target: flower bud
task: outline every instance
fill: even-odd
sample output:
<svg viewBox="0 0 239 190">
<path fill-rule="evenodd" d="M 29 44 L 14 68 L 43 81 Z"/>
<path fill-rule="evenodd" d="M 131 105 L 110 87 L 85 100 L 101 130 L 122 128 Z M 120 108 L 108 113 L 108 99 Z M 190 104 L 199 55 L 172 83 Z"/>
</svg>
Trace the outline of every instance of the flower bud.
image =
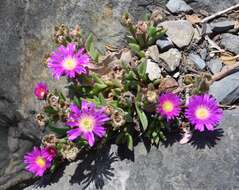
<svg viewBox="0 0 239 190">
<path fill-rule="evenodd" d="M 42 140 L 42 144 L 45 146 L 50 146 L 48 147 L 55 146 L 56 146 L 57 142 L 59 141 L 55 134 L 51 134 L 44 136 Z"/>
<path fill-rule="evenodd" d="M 69 161 L 74 161 L 76 158 L 80 150 L 76 147 L 74 143 L 70 142 L 67 142 L 67 144 L 63 144 L 61 149 L 60 151 L 64 159 L 67 159 Z"/>
<path fill-rule="evenodd" d="M 48 104 L 52 107 L 56 109 L 58 109 L 60 106 L 59 101 L 59 97 L 51 93 L 49 95 L 48 93 L 47 100 Z"/>
<path fill-rule="evenodd" d="M 111 116 L 112 123 L 114 131 L 115 130 L 116 130 L 125 124 L 126 121 L 125 120 L 124 113 L 120 111 L 116 110 L 115 110 Z"/>
<path fill-rule="evenodd" d="M 36 121 L 39 127 L 44 127 L 46 123 L 46 119 L 44 114 L 42 113 L 40 113 L 36 115 Z"/>
<path fill-rule="evenodd" d="M 153 90 L 148 90 L 146 96 L 148 102 L 151 103 L 156 103 L 157 101 L 157 93 Z"/>
<path fill-rule="evenodd" d="M 48 93 L 48 87 L 46 83 L 42 82 L 38 83 L 37 83 L 34 89 L 34 93 L 36 97 L 40 100 L 41 100 L 45 99 Z"/>
</svg>

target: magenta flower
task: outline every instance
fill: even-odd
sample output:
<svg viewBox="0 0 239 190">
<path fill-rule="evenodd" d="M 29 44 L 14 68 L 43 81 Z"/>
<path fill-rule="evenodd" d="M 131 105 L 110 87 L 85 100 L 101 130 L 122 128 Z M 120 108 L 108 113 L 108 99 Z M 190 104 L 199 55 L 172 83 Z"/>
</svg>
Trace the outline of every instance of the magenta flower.
<svg viewBox="0 0 239 190">
<path fill-rule="evenodd" d="M 88 54 L 84 53 L 84 49 L 83 48 L 77 51 L 76 45 L 74 43 L 70 43 L 66 47 L 62 45 L 55 51 L 51 54 L 51 58 L 50 56 L 48 63 L 48 66 L 53 74 L 53 75 L 55 79 L 59 79 L 60 77 L 65 75 L 70 78 L 75 78 L 77 74 L 86 74 L 87 72 L 86 67 L 90 60 Z"/>
<path fill-rule="evenodd" d="M 168 120 L 174 119 L 175 117 L 179 116 L 181 110 L 180 105 L 181 104 L 180 99 L 177 95 L 169 92 L 168 92 L 159 96 L 158 100 L 158 104 L 156 110 L 160 115 L 164 117 Z"/>
<path fill-rule="evenodd" d="M 36 97 L 40 100 L 44 99 L 47 95 L 48 93 L 48 87 L 46 83 L 42 82 L 38 83 L 37 83 L 34 89 L 34 93 Z"/>
<path fill-rule="evenodd" d="M 45 148 L 38 148 L 34 147 L 33 151 L 29 153 L 27 153 L 24 157 L 24 162 L 26 165 L 26 169 L 30 172 L 36 175 L 37 176 L 43 176 L 43 175 L 47 169 L 51 167 L 51 162 L 53 158 L 54 157 L 50 156 L 48 150 Z"/>
<path fill-rule="evenodd" d="M 193 96 L 189 99 L 189 103 L 185 114 L 187 118 L 190 122 L 191 124 L 195 125 L 195 129 L 201 131 L 201 132 L 205 130 L 205 126 L 208 130 L 214 130 L 214 128 L 220 121 L 222 119 L 223 113 L 222 109 L 218 107 L 218 105 L 216 99 L 207 94 L 203 94 L 205 95 L 199 95 Z"/>
<path fill-rule="evenodd" d="M 98 109 L 96 107 L 94 103 L 87 103 L 87 102 L 83 100 L 81 104 L 81 110 L 74 104 L 70 105 L 71 112 L 68 119 L 67 120 L 66 125 L 67 125 L 73 128 L 67 132 L 69 141 L 73 141 L 80 136 L 86 140 L 87 140 L 90 146 L 93 146 L 95 142 L 95 139 L 94 135 L 99 136 L 97 137 L 102 137 L 106 134 L 106 130 L 103 126 L 107 120 L 111 119 L 105 114 L 105 112 L 104 108 Z"/>
<path fill-rule="evenodd" d="M 56 148 L 52 146 L 49 146 L 44 149 L 49 153 L 47 155 L 46 153 L 46 158 L 49 160 L 53 160 L 57 155 L 57 149 Z"/>
</svg>

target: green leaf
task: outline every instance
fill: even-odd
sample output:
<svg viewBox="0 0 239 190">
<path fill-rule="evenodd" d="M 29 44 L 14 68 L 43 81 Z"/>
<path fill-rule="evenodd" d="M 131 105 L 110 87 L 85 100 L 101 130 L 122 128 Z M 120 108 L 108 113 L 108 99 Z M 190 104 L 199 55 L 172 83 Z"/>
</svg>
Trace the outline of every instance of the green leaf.
<svg viewBox="0 0 239 190">
<path fill-rule="evenodd" d="M 157 32 L 157 28 L 151 25 L 150 28 L 149 26 L 147 33 L 148 31 L 148 36 L 154 38 L 156 36 Z"/>
<path fill-rule="evenodd" d="M 102 91 L 106 88 L 107 88 L 107 85 L 98 83 L 95 83 L 93 90 L 89 93 L 92 94 L 97 94 Z"/>
<path fill-rule="evenodd" d="M 104 84 L 104 82 L 96 73 L 92 73 L 91 75 L 95 82 L 97 83 Z"/>
<path fill-rule="evenodd" d="M 106 101 L 102 93 L 99 93 L 98 98 L 101 105 L 106 105 L 107 102 Z"/>
<path fill-rule="evenodd" d="M 118 144 L 122 144 L 124 141 L 125 133 L 121 132 L 117 137 L 115 141 L 117 145 Z"/>
<path fill-rule="evenodd" d="M 81 105 L 80 99 L 75 96 L 74 95 L 73 102 L 74 103 L 78 106 L 80 107 Z"/>
<path fill-rule="evenodd" d="M 90 51 L 93 46 L 93 35 L 94 34 L 90 33 L 87 39 L 85 45 L 85 49 L 86 47 L 87 52 L 91 52 Z"/>
<path fill-rule="evenodd" d="M 92 33 L 90 33 L 86 41 L 85 46 L 87 51 L 91 57 L 94 61 L 98 61 L 99 54 L 97 50 L 95 50 L 93 42 L 93 37 Z"/>
<path fill-rule="evenodd" d="M 45 113 L 49 114 L 50 115 L 54 115 L 58 113 L 58 111 L 57 111 L 53 108 L 50 106 L 44 108 Z"/>
<path fill-rule="evenodd" d="M 150 14 L 146 13 L 145 13 L 143 17 L 144 22 L 145 21 L 149 21 L 150 17 Z"/>
<path fill-rule="evenodd" d="M 127 146 L 130 151 L 133 151 L 133 140 L 132 136 L 128 133 L 126 133 L 127 142 Z"/>
<path fill-rule="evenodd" d="M 95 50 L 93 46 L 93 44 L 90 48 L 90 49 L 89 53 L 93 60 L 98 61 L 99 54 L 98 51 Z"/>
<path fill-rule="evenodd" d="M 79 138 L 76 142 L 78 145 L 82 147 L 83 146 L 88 145 L 88 142 L 85 140 L 81 138 Z"/>
<path fill-rule="evenodd" d="M 47 127 L 53 132 L 59 135 L 66 135 L 66 134 L 69 129 L 69 127 L 59 127 L 53 126 L 55 125 L 51 122 L 49 123 L 48 123 Z"/>
<path fill-rule="evenodd" d="M 138 65 L 137 69 L 139 76 L 144 79 L 146 76 L 146 66 L 147 66 L 145 62 L 142 62 Z"/>
<path fill-rule="evenodd" d="M 156 39 L 158 39 L 164 36 L 165 36 L 165 35 L 167 31 L 167 29 L 163 29 L 163 28 L 159 30 L 158 30 L 156 34 Z"/>
<path fill-rule="evenodd" d="M 128 42 L 128 43 L 132 43 L 137 44 L 137 40 L 132 36 L 126 36 L 126 38 Z"/>
<path fill-rule="evenodd" d="M 137 76 L 134 71 L 130 70 L 126 76 L 127 79 L 130 80 L 137 80 L 138 79 Z"/>
<path fill-rule="evenodd" d="M 135 108 L 136 106 L 136 111 L 138 115 L 142 125 L 144 131 L 147 129 L 148 125 L 148 120 L 146 115 L 142 109 L 140 109 L 136 101 Z"/>
<path fill-rule="evenodd" d="M 66 101 L 66 99 L 62 92 L 59 92 L 59 94 L 60 100 L 65 101 Z"/>
<path fill-rule="evenodd" d="M 141 57 L 145 57 L 145 55 L 144 51 L 141 51 L 140 46 L 137 44 L 133 43 L 129 43 L 129 46 L 134 53 Z"/>
</svg>

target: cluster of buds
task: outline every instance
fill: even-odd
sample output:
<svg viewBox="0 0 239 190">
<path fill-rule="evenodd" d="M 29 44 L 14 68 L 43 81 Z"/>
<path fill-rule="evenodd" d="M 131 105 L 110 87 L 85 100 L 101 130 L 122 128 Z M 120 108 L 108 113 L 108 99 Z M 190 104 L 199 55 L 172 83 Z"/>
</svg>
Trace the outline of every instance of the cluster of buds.
<svg viewBox="0 0 239 190">
<path fill-rule="evenodd" d="M 38 113 L 36 116 L 36 121 L 37 125 L 41 128 L 45 127 L 46 121 L 47 121 L 46 117 L 44 113 Z"/>
<path fill-rule="evenodd" d="M 42 140 L 42 144 L 45 146 L 50 147 L 55 147 L 59 141 L 59 140 L 56 136 L 55 134 L 49 134 L 45 136 L 44 136 Z"/>
<path fill-rule="evenodd" d="M 47 105 L 46 107 L 50 106 L 51 107 L 56 111 L 60 120 L 63 121 L 68 117 L 70 112 L 69 103 L 66 101 L 64 101 L 60 100 L 59 96 L 56 95 L 52 93 L 49 93 L 47 97 Z"/>
<path fill-rule="evenodd" d="M 52 93 L 49 93 L 47 97 L 47 101 L 48 105 L 49 105 L 56 110 L 58 110 L 60 106 L 59 101 L 59 97 Z"/>
<path fill-rule="evenodd" d="M 58 44 L 60 44 L 65 45 L 67 42 L 67 38 L 69 35 L 69 30 L 66 26 L 62 24 L 63 25 L 57 26 L 55 28 L 54 37 L 54 41 Z"/>
<path fill-rule="evenodd" d="M 78 43 L 83 44 L 82 40 L 81 36 L 82 38 L 81 29 L 79 25 L 75 25 L 77 26 L 72 30 L 69 32 L 69 34 L 71 38 L 71 42 L 75 42 Z"/>
<path fill-rule="evenodd" d="M 117 130 L 118 129 L 124 125 L 126 121 L 125 119 L 125 115 L 122 111 L 116 110 L 115 109 L 111 115 L 111 119 L 113 128 L 113 130 Z"/>
<path fill-rule="evenodd" d="M 136 26 L 136 30 L 135 37 L 137 40 L 141 48 L 144 48 L 147 44 L 147 37 L 148 23 L 145 21 L 139 21 Z"/>
<path fill-rule="evenodd" d="M 124 72 L 124 71 L 121 66 L 117 66 L 119 65 L 115 66 L 114 66 L 112 70 L 113 70 L 112 73 L 112 77 L 115 79 L 122 80 Z"/>
<path fill-rule="evenodd" d="M 157 101 L 158 96 L 155 90 L 148 90 L 146 94 L 146 98 L 149 103 L 156 103 Z"/>
<path fill-rule="evenodd" d="M 120 97 L 120 103 L 125 106 L 131 106 L 133 104 L 135 97 L 132 93 L 128 91 L 129 92 L 124 92 Z"/>
<path fill-rule="evenodd" d="M 75 160 L 77 156 L 80 151 L 78 147 L 72 142 L 67 141 L 64 145 L 63 143 L 60 150 L 60 154 L 61 153 L 63 158 L 68 160 L 69 161 L 73 161 Z"/>
</svg>

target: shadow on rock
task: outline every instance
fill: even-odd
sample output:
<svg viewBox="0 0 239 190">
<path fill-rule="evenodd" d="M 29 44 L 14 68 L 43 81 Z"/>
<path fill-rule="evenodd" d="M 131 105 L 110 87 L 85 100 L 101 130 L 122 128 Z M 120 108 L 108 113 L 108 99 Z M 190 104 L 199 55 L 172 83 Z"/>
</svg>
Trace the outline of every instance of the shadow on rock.
<svg viewBox="0 0 239 190">
<path fill-rule="evenodd" d="M 118 144 L 117 153 L 118 157 L 119 155 L 120 160 L 128 159 L 129 160 L 133 161 L 135 160 L 134 156 L 134 152 L 129 150 L 127 146 L 124 144 L 120 144 L 119 146 Z"/>
<path fill-rule="evenodd" d="M 209 131 L 199 132 L 195 131 L 193 134 L 193 136 L 190 142 L 192 146 L 196 148 L 197 149 L 203 149 L 207 147 L 210 148 L 214 147 L 221 138 L 222 137 L 224 136 L 224 132 L 222 128 L 218 128 L 220 129 L 216 129 L 213 131 Z"/>
<path fill-rule="evenodd" d="M 162 145 L 166 147 L 166 148 L 170 146 L 173 146 L 174 143 L 178 143 L 182 137 L 181 133 L 180 135 L 180 131 L 179 129 L 175 129 L 172 131 L 168 131 L 164 133 L 164 134 L 166 138 L 166 140 L 164 141 L 162 141 Z"/>
<path fill-rule="evenodd" d="M 103 149 L 89 153 L 83 158 L 79 158 L 82 160 L 77 167 L 74 174 L 69 182 L 73 184 L 76 183 L 83 186 L 82 190 L 83 189 L 86 189 L 90 184 L 94 183 L 96 189 L 102 189 L 105 184 L 106 179 L 107 180 L 111 180 L 114 175 L 114 169 L 111 165 L 115 162 L 118 161 L 118 157 L 112 152 L 111 154 L 110 150 L 110 147 L 108 147 Z"/>
<path fill-rule="evenodd" d="M 52 184 L 57 183 L 62 176 L 63 176 L 65 168 L 66 168 L 67 163 L 65 162 L 60 165 L 61 167 L 57 169 L 55 173 L 48 173 L 43 176 L 37 181 L 36 180 L 36 184 L 35 182 L 33 186 L 35 188 L 41 187 L 45 187 Z"/>
</svg>

